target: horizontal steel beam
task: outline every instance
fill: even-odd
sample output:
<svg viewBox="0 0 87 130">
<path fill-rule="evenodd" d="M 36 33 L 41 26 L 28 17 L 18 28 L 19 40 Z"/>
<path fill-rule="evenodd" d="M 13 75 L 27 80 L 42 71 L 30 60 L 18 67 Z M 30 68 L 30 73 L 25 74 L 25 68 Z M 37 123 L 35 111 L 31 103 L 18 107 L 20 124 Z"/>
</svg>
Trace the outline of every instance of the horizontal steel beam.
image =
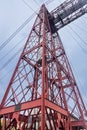
<svg viewBox="0 0 87 130">
<path fill-rule="evenodd" d="M 9 107 L 1 108 L 0 113 L 1 116 L 2 114 L 5 115 L 3 114 L 13 113 L 17 111 L 20 111 L 34 108 L 42 106 L 41 105 L 41 99 L 37 99 L 37 100 L 27 102 L 15 105 Z"/>
<path fill-rule="evenodd" d="M 45 100 L 45 104 L 47 107 L 52 109 L 58 112 L 59 113 L 64 114 L 62 115 L 68 116 L 67 110 L 66 110 L 63 108 L 53 103 L 48 100 Z"/>
<path fill-rule="evenodd" d="M 27 102 L 15 105 L 8 107 L 2 108 L 0 111 L 0 115 L 8 114 L 9 113 L 13 113 L 19 111 L 21 111 L 29 109 L 41 107 L 41 103 L 42 99 L 38 99 L 36 100 Z M 53 103 L 48 100 L 45 99 L 45 106 L 58 112 L 59 113 L 64 114 L 62 115 L 68 116 L 68 114 L 66 110 L 59 106 Z"/>
<path fill-rule="evenodd" d="M 82 121 L 71 121 L 71 125 L 72 127 L 77 126 L 84 126 L 85 128 L 84 122 Z"/>
</svg>

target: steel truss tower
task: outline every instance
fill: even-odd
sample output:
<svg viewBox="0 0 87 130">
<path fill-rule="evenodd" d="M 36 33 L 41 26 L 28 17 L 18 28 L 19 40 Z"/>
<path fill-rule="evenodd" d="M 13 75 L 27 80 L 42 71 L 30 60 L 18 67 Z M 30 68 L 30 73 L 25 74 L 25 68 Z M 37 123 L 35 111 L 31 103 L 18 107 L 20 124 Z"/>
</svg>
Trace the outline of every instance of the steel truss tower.
<svg viewBox="0 0 87 130">
<path fill-rule="evenodd" d="M 86 3 L 81 6 L 77 0 L 77 10 L 75 7 L 72 12 L 72 5 L 69 0 L 64 3 L 65 7 L 69 7 L 62 9 L 63 3 L 51 13 L 49 13 L 45 6 L 46 5 L 42 5 L 38 15 L 33 26 L 29 36 L 27 40 L 22 53 L 20 57 L 17 65 L 11 79 L 4 96 L 0 106 L 0 115 L 1 121 L 3 118 L 3 123 L 2 130 L 12 130 L 13 128 L 17 130 L 74 130 L 87 129 L 86 121 L 85 120 L 87 112 L 78 88 L 73 74 L 69 63 L 64 49 L 60 38 L 58 33 L 58 29 L 59 29 L 72 21 L 78 17 L 85 13 L 86 9 L 84 7 Z M 76 10 L 78 15 L 74 18 L 75 14 Z M 60 15 L 61 11 L 63 15 Z M 80 10 L 83 9 L 83 12 Z M 72 17 L 69 16 L 72 15 Z"/>
</svg>

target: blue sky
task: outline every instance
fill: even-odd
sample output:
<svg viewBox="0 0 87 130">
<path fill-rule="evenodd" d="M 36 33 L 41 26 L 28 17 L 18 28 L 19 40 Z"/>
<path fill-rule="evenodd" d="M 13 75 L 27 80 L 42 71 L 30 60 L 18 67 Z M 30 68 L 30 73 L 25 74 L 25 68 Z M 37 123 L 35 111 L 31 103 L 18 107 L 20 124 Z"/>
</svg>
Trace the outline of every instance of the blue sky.
<svg viewBox="0 0 87 130">
<path fill-rule="evenodd" d="M 87 14 L 85 14 L 85 15 L 79 18 L 70 24 L 66 26 L 59 31 L 60 36 L 62 41 L 68 58 L 73 71 L 74 75 L 82 96 L 85 102 L 86 107 L 87 105 L 87 44 Z M 24 0 L 0 0 L 0 47 L 8 38 L 24 21 L 34 13 L 40 9 L 40 5 L 47 0 L 35 0 L 38 2 L 37 3 L 33 0 L 25 0 L 28 5 L 27 5 L 22 1 Z M 18 60 L 20 53 L 20 51 L 18 54 L 13 60 L 8 63 L 7 61 L 23 46 L 28 36 L 34 22 L 36 15 L 35 16 L 23 29 L 23 30 L 18 33 L 4 48 L 0 50 L 0 102 L 2 98 L 7 87 L 11 77 L 14 69 Z M 56 7 L 62 2 L 65 0 L 54 0 L 48 5 L 46 5 L 49 11 L 53 10 Z M 11 49 L 15 46 L 16 46 L 15 49 Z M 49 0 L 51 1 L 53 0 Z M 30 9 L 29 7 L 30 5 Z"/>
</svg>

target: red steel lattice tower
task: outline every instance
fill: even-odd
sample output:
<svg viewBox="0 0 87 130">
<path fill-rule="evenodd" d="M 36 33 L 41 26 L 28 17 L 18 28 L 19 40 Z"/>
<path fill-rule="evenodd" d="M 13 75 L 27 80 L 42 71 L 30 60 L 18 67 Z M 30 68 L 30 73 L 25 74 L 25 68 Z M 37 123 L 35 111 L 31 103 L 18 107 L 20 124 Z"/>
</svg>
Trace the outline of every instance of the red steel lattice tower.
<svg viewBox="0 0 87 130">
<path fill-rule="evenodd" d="M 74 77 L 70 66 L 64 49 L 56 27 L 55 23 L 58 23 L 58 21 L 54 23 L 54 20 L 53 22 L 54 17 L 49 13 L 44 4 L 42 6 L 37 17 L 33 26 L 30 34 L 27 40 L 22 53 L 20 57 L 17 65 L 14 72 L 9 84 L 2 101 L 0 108 L 0 118 L 4 119 L 3 120 L 3 123 L 2 130 L 10 130 L 13 128 L 17 130 L 17 129 L 24 130 L 70 130 L 85 129 L 87 130 L 86 122 L 85 121 L 86 113 L 86 109 L 82 99 L 78 88 Z M 61 27 L 65 25 L 69 23 L 64 22 L 58 15 L 59 23 L 63 25 L 58 27 Z M 76 18 L 74 17 L 73 17 L 74 20 Z M 72 19 L 70 20 L 73 21 Z"/>
</svg>

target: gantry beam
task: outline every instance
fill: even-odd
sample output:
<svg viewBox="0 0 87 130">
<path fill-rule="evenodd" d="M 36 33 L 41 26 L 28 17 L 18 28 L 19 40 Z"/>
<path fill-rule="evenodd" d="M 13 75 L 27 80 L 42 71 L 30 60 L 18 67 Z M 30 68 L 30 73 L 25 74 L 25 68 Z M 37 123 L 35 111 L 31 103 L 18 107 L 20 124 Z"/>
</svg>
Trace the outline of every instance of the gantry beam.
<svg viewBox="0 0 87 130">
<path fill-rule="evenodd" d="M 61 113 L 63 115 L 68 116 L 68 114 L 66 110 L 59 106 L 47 100 L 45 100 L 45 104 L 47 107 L 52 109 L 58 112 L 59 113 Z"/>
<path fill-rule="evenodd" d="M 72 127 L 83 126 L 84 122 L 82 121 L 71 121 L 71 125 Z M 84 126 L 85 128 L 85 125 Z"/>
<path fill-rule="evenodd" d="M 52 24 L 54 23 L 56 27 L 57 31 L 58 30 L 68 24 L 84 14 L 87 13 L 87 0 L 66 0 L 66 1 L 61 4 L 61 5 L 56 8 L 51 12 L 51 16 L 52 16 L 50 20 Z M 52 21 L 53 19 L 53 23 Z"/>
<path fill-rule="evenodd" d="M 0 110 L 0 115 L 4 115 L 9 113 L 13 113 L 17 111 L 22 111 L 28 109 L 36 108 L 37 106 L 37 108 L 40 107 L 41 107 L 41 100 L 43 99 L 38 99 L 36 100 L 27 102 L 15 105 L 9 107 L 5 107 Z M 63 115 L 68 116 L 68 114 L 66 110 L 59 106 L 45 99 L 45 106 L 56 111 L 57 112 L 62 114 Z"/>
<path fill-rule="evenodd" d="M 31 109 L 37 106 L 38 108 L 41 104 L 41 99 L 36 100 L 32 101 L 31 101 L 19 104 L 8 107 L 5 107 L 0 110 L 0 115 L 8 114 L 9 113 L 13 113 L 17 111 L 23 111 L 21 110 Z"/>
</svg>

